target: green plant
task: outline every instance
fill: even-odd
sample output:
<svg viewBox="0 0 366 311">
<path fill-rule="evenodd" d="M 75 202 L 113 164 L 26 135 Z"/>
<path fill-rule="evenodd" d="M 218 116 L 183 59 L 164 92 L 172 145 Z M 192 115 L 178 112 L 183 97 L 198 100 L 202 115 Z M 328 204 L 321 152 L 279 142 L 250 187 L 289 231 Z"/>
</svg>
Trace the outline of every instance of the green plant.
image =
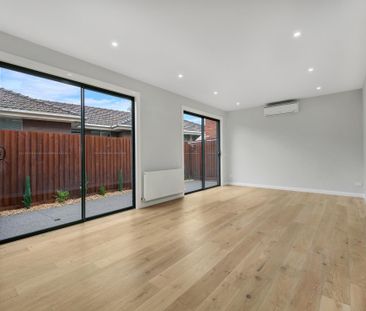
<svg viewBox="0 0 366 311">
<path fill-rule="evenodd" d="M 99 191 L 98 191 L 100 195 L 104 196 L 106 193 L 106 189 L 104 185 L 102 185 L 99 187 Z"/>
<path fill-rule="evenodd" d="M 88 191 L 88 186 L 89 182 L 88 177 L 89 176 L 85 175 L 85 195 L 87 195 Z"/>
<path fill-rule="evenodd" d="M 118 173 L 118 191 L 123 191 L 123 175 L 121 169 Z"/>
<path fill-rule="evenodd" d="M 25 190 L 23 196 L 23 201 L 24 207 L 28 209 L 31 207 L 32 201 L 31 187 L 30 176 L 26 176 L 25 183 Z"/>
<path fill-rule="evenodd" d="M 57 192 L 56 190 L 56 201 L 60 203 L 64 203 L 65 201 L 69 199 L 70 195 L 69 191 L 58 190 Z"/>
<path fill-rule="evenodd" d="M 85 175 L 85 195 L 89 194 L 88 193 L 88 186 L 89 180 L 88 182 L 88 177 L 89 176 Z M 82 195 L 82 183 L 80 183 L 80 195 Z"/>
</svg>

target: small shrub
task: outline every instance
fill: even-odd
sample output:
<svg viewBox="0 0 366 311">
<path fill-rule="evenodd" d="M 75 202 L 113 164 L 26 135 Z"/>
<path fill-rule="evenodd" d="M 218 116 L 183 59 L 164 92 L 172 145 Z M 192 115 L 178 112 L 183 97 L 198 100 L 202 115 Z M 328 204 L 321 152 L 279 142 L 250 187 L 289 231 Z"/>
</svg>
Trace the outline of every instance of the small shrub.
<svg viewBox="0 0 366 311">
<path fill-rule="evenodd" d="M 26 176 L 25 183 L 25 191 L 23 195 L 23 201 L 22 201 L 25 208 L 29 209 L 31 207 L 32 201 L 31 187 L 30 176 Z"/>
<path fill-rule="evenodd" d="M 99 191 L 98 191 L 100 195 L 105 196 L 106 192 L 106 189 L 104 185 L 102 185 L 99 187 Z"/>
<path fill-rule="evenodd" d="M 118 191 L 123 191 L 123 175 L 121 169 L 118 173 Z"/>
<path fill-rule="evenodd" d="M 89 176 L 85 175 L 85 195 L 87 195 L 88 191 L 88 186 L 89 182 L 88 177 Z"/>
<path fill-rule="evenodd" d="M 59 203 L 63 203 L 67 200 L 69 199 L 70 195 L 69 191 L 65 191 L 60 190 L 56 191 L 56 201 Z"/>
</svg>

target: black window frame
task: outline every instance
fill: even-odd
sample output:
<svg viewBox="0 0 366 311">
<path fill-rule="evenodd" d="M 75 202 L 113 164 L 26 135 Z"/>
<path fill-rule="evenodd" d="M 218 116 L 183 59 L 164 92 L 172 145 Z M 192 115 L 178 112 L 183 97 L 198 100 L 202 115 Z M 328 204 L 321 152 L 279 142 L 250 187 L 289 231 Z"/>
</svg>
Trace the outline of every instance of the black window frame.
<svg viewBox="0 0 366 311">
<path fill-rule="evenodd" d="M 6 62 L 0 61 L 0 68 L 3 68 L 31 75 L 74 86 L 79 87 L 81 91 L 80 102 L 81 116 L 80 114 L 81 122 L 80 136 L 81 140 L 81 181 L 82 185 L 81 190 L 81 219 L 64 224 L 19 235 L 6 239 L 0 240 L 0 245 L 29 237 L 86 222 L 95 219 L 118 213 L 136 208 L 136 136 L 135 97 L 81 82 L 66 78 L 40 71 L 13 64 Z M 113 211 L 88 217 L 86 217 L 86 193 L 85 184 L 86 180 L 85 153 L 85 89 L 125 99 L 131 100 L 131 118 L 132 158 L 132 206 Z"/>
</svg>

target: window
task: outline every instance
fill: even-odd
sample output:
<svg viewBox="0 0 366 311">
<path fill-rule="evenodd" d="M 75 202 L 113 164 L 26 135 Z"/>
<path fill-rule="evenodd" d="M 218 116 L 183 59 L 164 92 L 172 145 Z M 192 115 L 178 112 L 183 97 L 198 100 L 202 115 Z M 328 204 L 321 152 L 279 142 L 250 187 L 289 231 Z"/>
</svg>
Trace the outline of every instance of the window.
<svg viewBox="0 0 366 311">
<path fill-rule="evenodd" d="M 20 119 L 15 119 L 3 117 L 0 117 L 0 130 L 21 130 L 22 128 L 22 120 Z"/>
</svg>

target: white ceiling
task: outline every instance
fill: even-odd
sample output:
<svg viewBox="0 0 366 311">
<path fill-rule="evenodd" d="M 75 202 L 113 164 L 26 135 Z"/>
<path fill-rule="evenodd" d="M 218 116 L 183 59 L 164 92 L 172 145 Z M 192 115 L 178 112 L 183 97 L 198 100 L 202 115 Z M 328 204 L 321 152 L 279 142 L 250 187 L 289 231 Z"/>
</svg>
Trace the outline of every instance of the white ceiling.
<svg viewBox="0 0 366 311">
<path fill-rule="evenodd" d="M 27 0 L 0 0 L 0 30 L 107 68 L 154 85 L 225 110 L 231 110 L 261 105 L 270 102 L 293 98 L 300 98 L 360 88 L 366 76 L 366 0 L 164 0 L 87 0 Z M 303 35 L 295 40 L 292 33 L 300 29 Z M 110 45 L 114 39 L 120 44 L 116 49 Z M 315 67 L 314 73 L 307 73 L 308 67 Z M 176 78 L 179 73 L 185 74 L 183 79 Z M 316 86 L 323 86 L 321 91 L 316 90 Z M 213 91 L 219 91 L 218 95 L 213 95 Z M 236 102 L 242 103 L 238 108 Z"/>
</svg>

